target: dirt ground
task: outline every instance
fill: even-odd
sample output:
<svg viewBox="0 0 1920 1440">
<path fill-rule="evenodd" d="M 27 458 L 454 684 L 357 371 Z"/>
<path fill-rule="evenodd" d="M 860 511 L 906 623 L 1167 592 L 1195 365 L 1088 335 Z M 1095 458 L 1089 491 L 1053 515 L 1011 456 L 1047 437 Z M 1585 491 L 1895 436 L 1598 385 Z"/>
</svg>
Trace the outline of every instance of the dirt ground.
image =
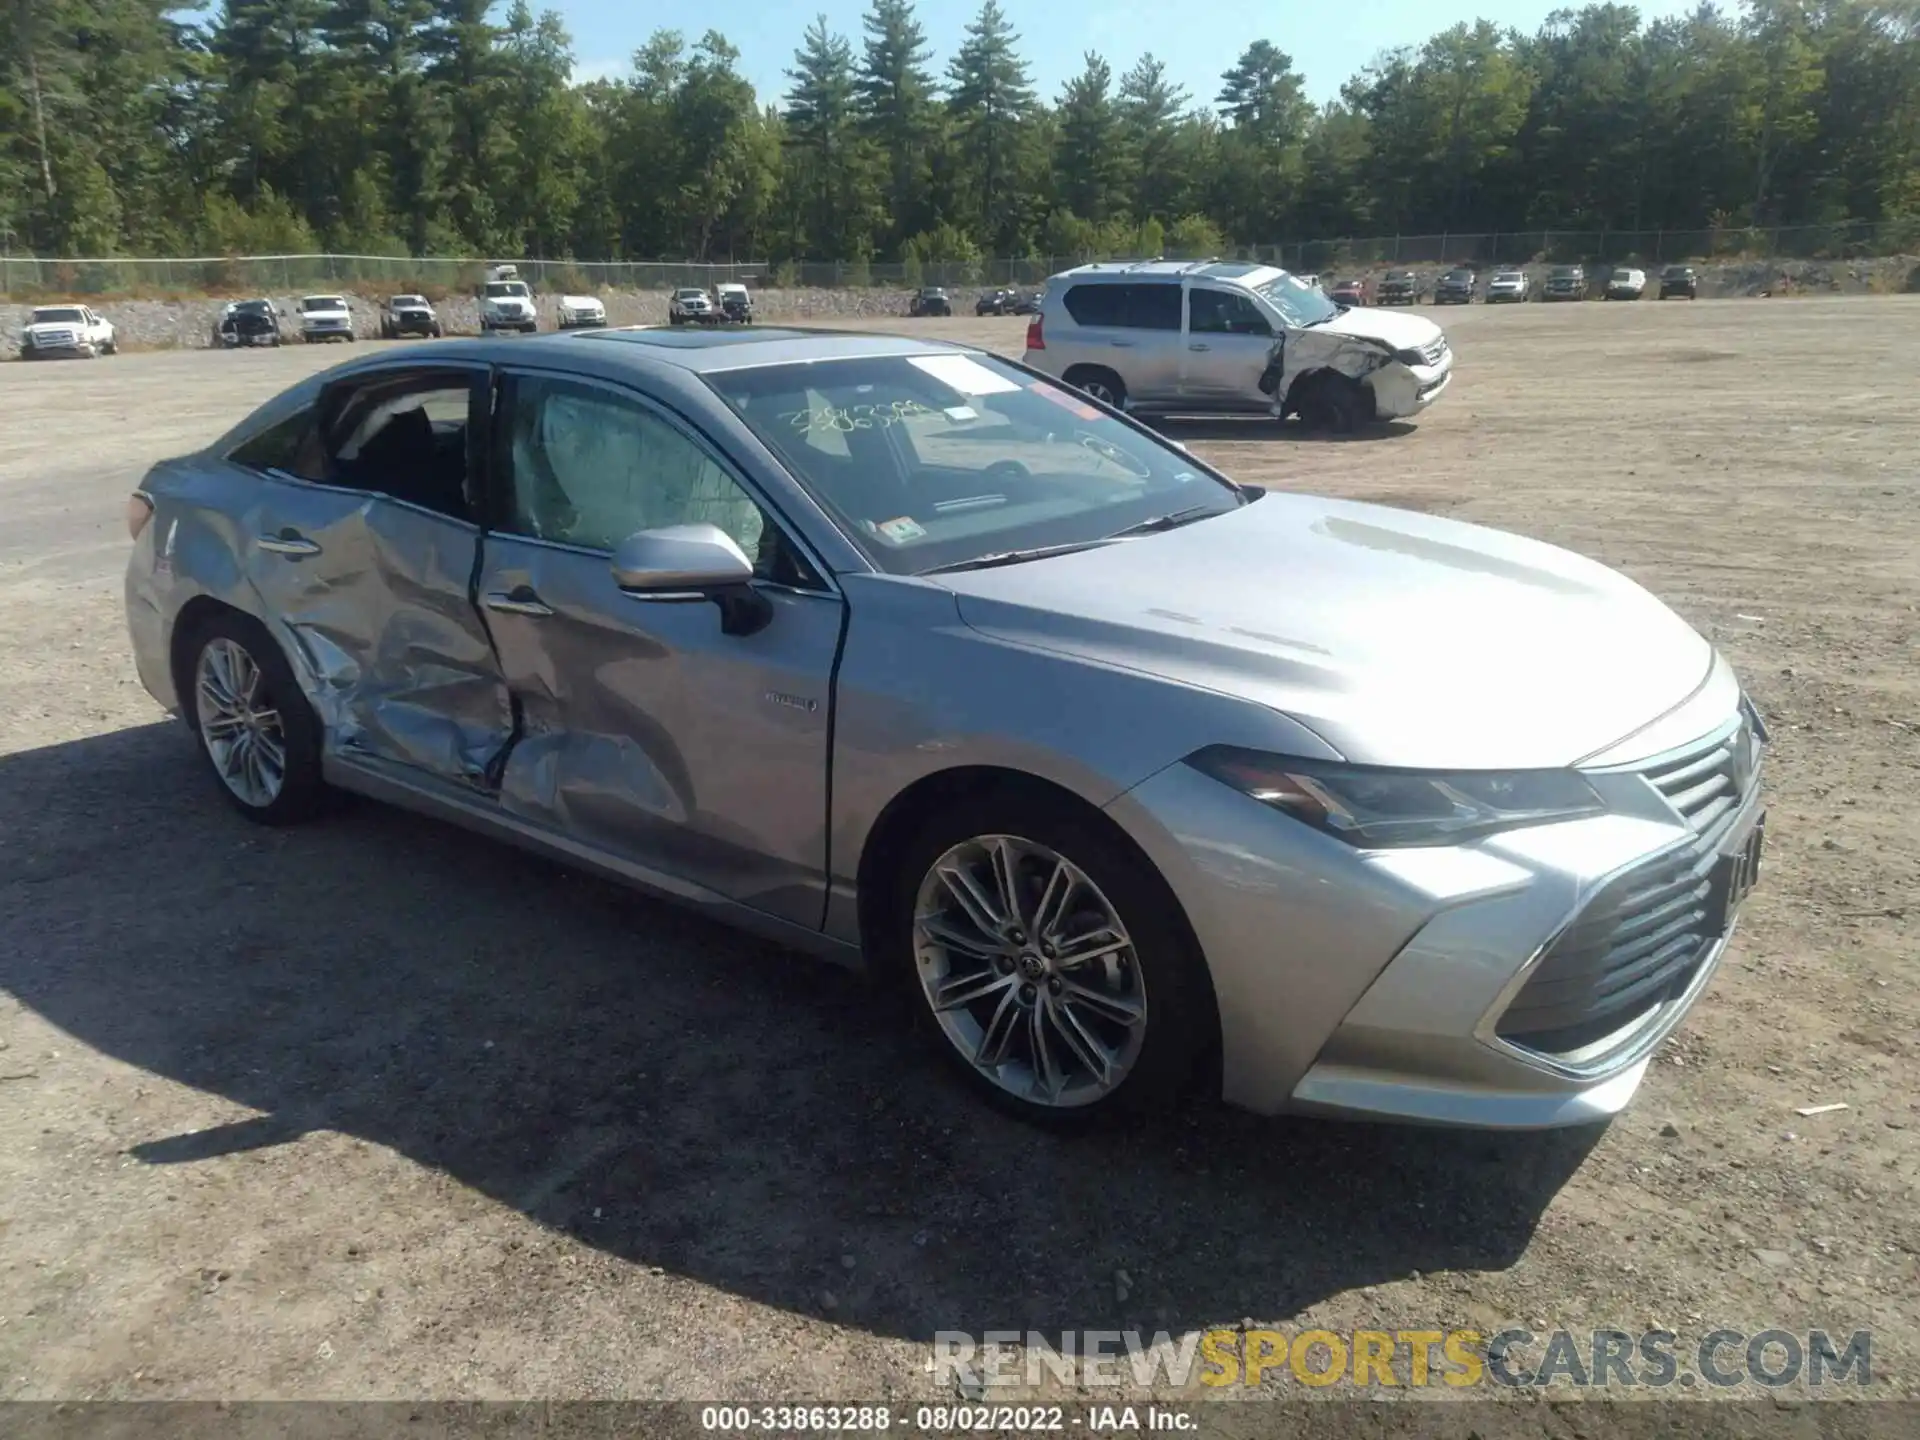
<svg viewBox="0 0 1920 1440">
<path fill-rule="evenodd" d="M 208 441 L 259 399 L 346 352 L 166 353 L 0 370 L 0 1398 L 608 1397 L 905 1399 L 939 1394 L 926 1363 L 935 1330 L 1235 1327 L 1595 1327 L 1757 1330 L 1873 1330 L 1874 1395 L 1920 1395 L 1914 922 L 1920 915 L 1920 297 L 1444 311 L 1459 361 L 1453 390 L 1420 421 L 1349 441 L 1312 441 L 1266 422 L 1168 422 L 1173 433 L 1240 478 L 1424 509 L 1521 531 L 1615 564 L 1668 600 L 1731 655 L 1773 731 L 1767 868 L 1724 969 L 1623 1117 L 1603 1132 L 1492 1136 L 1258 1120 L 1206 1108 L 1148 1132 L 1057 1138 L 1007 1122 L 958 1091 L 849 976 L 453 830 L 366 804 L 294 833 L 262 833 L 231 814 L 133 677 L 119 606 L 124 496 L 150 461 Z M 1022 320 L 929 322 L 926 328 L 1019 352 Z"/>
</svg>

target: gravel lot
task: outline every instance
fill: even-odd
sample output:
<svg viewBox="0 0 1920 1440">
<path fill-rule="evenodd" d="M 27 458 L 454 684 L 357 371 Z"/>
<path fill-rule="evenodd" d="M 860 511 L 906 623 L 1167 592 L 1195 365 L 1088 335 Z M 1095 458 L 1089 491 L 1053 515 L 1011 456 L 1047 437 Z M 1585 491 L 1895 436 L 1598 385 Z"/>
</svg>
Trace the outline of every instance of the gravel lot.
<svg viewBox="0 0 1920 1440">
<path fill-rule="evenodd" d="M 1014 1126 L 966 1098 L 851 977 L 464 834 L 367 804 L 295 833 L 262 833 L 231 814 L 132 676 L 119 607 L 124 495 L 150 461 L 209 440 L 253 403 L 345 352 L 165 353 L 0 371 L 0 1196 L 0 1397 L 914 1397 L 935 1393 L 924 1363 L 936 1329 L 1444 1326 L 1874 1331 L 1875 1395 L 1920 1395 L 1914 920 L 1920 913 L 1920 395 L 1920 297 L 1453 310 L 1459 379 L 1426 419 L 1351 441 L 1312 441 L 1264 422 L 1170 422 L 1168 429 L 1241 478 L 1410 506 L 1510 528 L 1589 553 L 1650 585 L 1731 654 L 1774 730 L 1768 867 L 1725 968 L 1623 1118 L 1603 1132 L 1487 1137 L 1284 1122 L 1206 1110 L 1150 1132 L 1061 1139 Z M 926 328 L 1018 351 L 1025 322 L 957 320 Z"/>
</svg>

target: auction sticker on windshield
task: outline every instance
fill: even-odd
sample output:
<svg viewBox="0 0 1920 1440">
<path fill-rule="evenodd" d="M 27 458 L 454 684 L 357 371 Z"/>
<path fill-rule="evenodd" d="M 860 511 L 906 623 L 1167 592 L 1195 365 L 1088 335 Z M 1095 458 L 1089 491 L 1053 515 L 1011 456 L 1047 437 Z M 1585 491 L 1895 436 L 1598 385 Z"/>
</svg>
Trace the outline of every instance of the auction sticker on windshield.
<svg viewBox="0 0 1920 1440">
<path fill-rule="evenodd" d="M 965 355 L 911 356 L 909 364 L 965 395 L 978 396 L 1016 392 L 1021 386 L 997 374 L 985 366 Z"/>
</svg>

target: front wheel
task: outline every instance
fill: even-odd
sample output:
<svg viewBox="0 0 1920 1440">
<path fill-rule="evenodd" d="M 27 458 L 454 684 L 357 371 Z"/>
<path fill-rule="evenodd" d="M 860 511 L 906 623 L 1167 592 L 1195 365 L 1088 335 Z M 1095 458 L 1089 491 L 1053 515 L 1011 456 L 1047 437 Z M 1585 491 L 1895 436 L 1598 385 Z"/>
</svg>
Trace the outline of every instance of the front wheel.
<svg viewBox="0 0 1920 1440">
<path fill-rule="evenodd" d="M 1294 405 L 1304 427 L 1312 431 L 1333 434 L 1350 434 L 1360 429 L 1373 418 L 1371 393 L 1359 382 L 1339 373 L 1328 371 L 1306 378 L 1297 391 Z"/>
<path fill-rule="evenodd" d="M 939 1050 L 989 1100 L 1029 1120 L 1055 1124 L 1166 1107 L 1185 1093 L 1216 1024 L 1211 984 L 1178 908 L 1157 872 L 1095 818 L 1043 796 L 1003 790 L 948 807 L 902 849 L 888 949 L 911 965 L 919 1015 L 931 1024 Z"/>
<path fill-rule="evenodd" d="M 315 814 L 326 794 L 321 774 L 319 726 L 281 650 L 259 622 L 235 612 L 215 616 L 188 641 L 192 692 L 184 707 L 208 764 L 230 803 L 251 821 L 271 825 L 291 824 Z"/>
</svg>

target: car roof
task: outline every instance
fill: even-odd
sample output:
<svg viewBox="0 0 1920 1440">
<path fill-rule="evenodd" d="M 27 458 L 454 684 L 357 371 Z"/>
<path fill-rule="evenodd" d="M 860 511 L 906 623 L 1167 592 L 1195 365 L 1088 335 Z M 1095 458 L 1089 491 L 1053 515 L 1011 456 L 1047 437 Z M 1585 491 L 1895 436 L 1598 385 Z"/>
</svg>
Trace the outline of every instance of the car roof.
<svg viewBox="0 0 1920 1440">
<path fill-rule="evenodd" d="M 1055 281 L 1137 281 L 1141 279 L 1172 281 L 1188 277 L 1202 277 L 1226 280 L 1239 280 L 1253 286 L 1287 273 L 1278 267 L 1255 262 L 1209 260 L 1197 261 L 1158 260 L 1097 262 L 1072 268 L 1050 278 Z"/>
<path fill-rule="evenodd" d="M 627 326 L 580 332 L 555 332 L 512 340 L 492 338 L 451 340 L 432 347 L 433 360 L 502 363 L 518 360 L 609 377 L 656 375 L 668 370 L 694 374 L 825 360 L 979 352 L 977 347 L 945 341 L 862 332 L 766 326 L 690 331 L 668 326 Z M 393 363 L 378 354 L 338 368 L 340 375 Z M 414 358 L 410 364 L 431 363 Z"/>
</svg>

